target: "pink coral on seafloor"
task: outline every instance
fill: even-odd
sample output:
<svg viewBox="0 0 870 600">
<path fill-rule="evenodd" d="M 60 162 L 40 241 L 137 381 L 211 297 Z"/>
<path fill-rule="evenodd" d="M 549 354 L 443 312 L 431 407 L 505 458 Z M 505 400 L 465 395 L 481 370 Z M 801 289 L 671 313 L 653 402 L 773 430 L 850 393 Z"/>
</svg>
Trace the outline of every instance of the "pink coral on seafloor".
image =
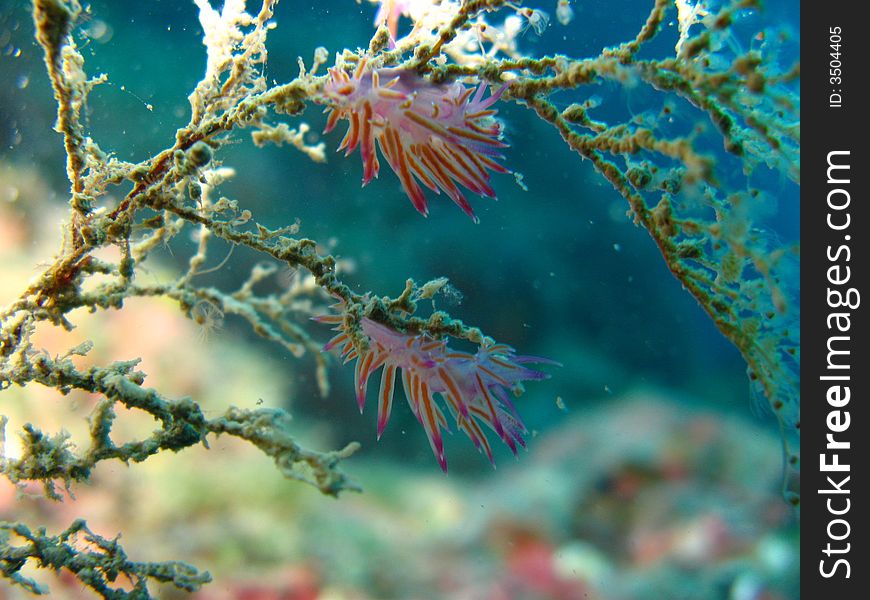
<svg viewBox="0 0 870 600">
<path fill-rule="evenodd" d="M 332 324 L 339 333 L 326 344 L 324 351 L 337 348 L 346 362 L 356 360 L 355 377 L 356 397 L 361 413 L 365 404 L 368 379 L 378 370 L 382 368 L 378 405 L 378 439 L 382 435 L 390 416 L 397 374 L 401 379 L 407 401 L 413 413 L 424 428 L 439 465 L 446 473 L 447 467 L 441 430 L 449 430 L 448 421 L 433 396 L 438 393 L 457 425 L 488 458 L 494 464 L 492 449 L 480 424 L 490 427 L 516 455 L 519 446 L 526 447 L 523 434 L 527 431 L 510 399 L 511 392 L 518 395 L 523 391 L 521 381 L 546 379 L 548 374 L 523 366 L 529 363 L 560 364 L 545 358 L 515 355 L 513 348 L 504 344 L 496 344 L 479 348 L 475 354 L 450 350 L 445 341 L 426 336 L 401 333 L 365 317 L 361 321 L 361 329 L 369 341 L 368 348 L 360 355 L 345 328 L 343 317 L 339 315 L 327 315 L 313 318 L 318 322 Z"/>
<path fill-rule="evenodd" d="M 434 84 L 414 71 L 401 68 L 367 69 L 367 60 L 361 59 L 352 77 L 340 68 L 329 69 L 329 80 L 324 89 L 329 115 L 325 132 L 330 132 L 341 119 L 349 121 L 349 128 L 339 147 L 347 156 L 359 146 L 364 169 L 363 186 L 379 175 L 379 163 L 375 143 L 401 182 L 402 187 L 416 209 L 425 216 L 429 214 L 426 199 L 418 181 L 436 193 L 443 191 L 474 221 L 478 219 L 457 184 L 477 194 L 494 198 L 496 194 L 489 183 L 489 171 L 508 172 L 498 161 L 504 158 L 499 152 L 507 145 L 502 141 L 502 123 L 493 117 L 497 111 L 491 108 L 500 97 L 506 85 L 484 98 L 487 86 L 482 82 L 476 90 L 460 83 Z"/>
</svg>

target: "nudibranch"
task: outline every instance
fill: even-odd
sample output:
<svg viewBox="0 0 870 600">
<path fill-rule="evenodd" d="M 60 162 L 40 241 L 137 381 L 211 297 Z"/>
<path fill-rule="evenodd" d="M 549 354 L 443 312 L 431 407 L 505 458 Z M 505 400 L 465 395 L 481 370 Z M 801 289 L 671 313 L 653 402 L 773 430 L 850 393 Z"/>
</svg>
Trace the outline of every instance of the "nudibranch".
<svg viewBox="0 0 870 600">
<path fill-rule="evenodd" d="M 488 85 L 482 82 L 474 89 L 459 82 L 435 83 L 407 68 L 368 68 L 366 60 L 361 58 L 352 76 L 339 67 L 331 68 L 324 92 L 329 114 L 324 133 L 332 131 L 340 120 L 348 120 L 349 127 L 338 149 L 349 155 L 359 147 L 363 165 L 363 186 L 379 174 L 378 149 L 398 177 L 404 191 L 417 211 L 425 216 L 429 213 L 426 198 L 419 183 L 438 194 L 442 191 L 477 223 L 478 218 L 460 190 L 461 186 L 481 196 L 496 198 L 490 183 L 490 172 L 507 173 L 507 169 L 498 162 L 504 159 L 500 150 L 508 145 L 503 140 L 503 125 L 495 116 L 497 111 L 492 108 L 504 92 L 506 84 L 486 96 Z"/>
<path fill-rule="evenodd" d="M 527 431 L 510 397 L 523 393 L 522 381 L 547 379 L 549 374 L 524 366 L 533 363 L 560 364 L 541 357 L 515 355 L 514 349 L 504 343 L 482 346 L 474 353 L 456 351 L 448 347 L 446 342 L 421 334 L 402 333 L 365 317 L 360 320 L 360 330 L 368 339 L 368 348 L 362 351 L 354 346 L 342 315 L 326 315 L 313 318 L 319 322 L 334 325 L 337 333 L 324 347 L 325 352 L 337 347 L 345 362 L 355 361 L 355 393 L 360 412 L 364 409 L 369 378 L 381 369 L 378 399 L 377 435 L 379 440 L 389 421 L 397 378 L 401 380 L 406 399 L 414 415 L 425 431 L 434 454 L 442 470 L 448 470 L 441 430 L 450 430 L 445 409 L 455 423 L 488 458 L 494 466 L 493 452 L 482 426 L 487 426 L 517 455 L 519 447 L 526 447 L 524 435 Z"/>
</svg>

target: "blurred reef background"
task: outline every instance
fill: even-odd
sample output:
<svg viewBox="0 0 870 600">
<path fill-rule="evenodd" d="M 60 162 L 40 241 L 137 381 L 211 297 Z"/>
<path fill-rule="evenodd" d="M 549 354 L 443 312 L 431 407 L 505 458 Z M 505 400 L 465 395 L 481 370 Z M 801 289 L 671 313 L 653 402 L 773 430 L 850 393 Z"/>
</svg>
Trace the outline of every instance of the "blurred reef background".
<svg viewBox="0 0 870 600">
<path fill-rule="evenodd" d="M 409 276 L 420 282 L 447 276 L 451 285 L 431 303 L 522 352 L 560 361 L 548 380 L 530 385 L 516 404 L 531 434 L 518 460 L 497 446 L 495 470 L 461 434 L 446 436 L 450 475 L 441 474 L 414 416 L 397 397 L 391 422 L 378 442 L 373 406 L 358 414 L 350 369 L 331 361 L 329 395 L 320 397 L 311 354 L 298 358 L 254 335 L 243 320 L 202 307 L 189 318 L 166 298 L 128 298 L 122 310 L 75 313 L 76 330 L 40 333 L 39 343 L 55 354 L 88 339 L 96 343 L 87 365 L 141 357 L 148 384 L 174 397 L 195 397 L 207 416 L 234 407 L 283 407 L 294 416 L 289 429 L 308 447 L 327 450 L 358 441 L 362 448 L 341 466 L 364 491 L 334 499 L 278 475 L 269 458 L 235 439 L 223 438 L 176 453 L 161 453 L 141 464 L 103 463 L 61 503 L 0 480 L 0 520 L 27 521 L 58 532 L 79 516 L 107 539 L 122 531 L 125 552 L 136 561 L 179 559 L 209 571 L 214 579 L 193 598 L 264 600 L 446 599 L 467 600 L 793 600 L 799 598 L 797 516 L 783 499 L 781 434 L 768 408 L 751 395 L 745 362 L 668 270 L 648 233 L 631 221 L 625 200 L 535 115 L 510 102 L 499 102 L 499 117 L 505 122 L 506 164 L 523 175 L 524 190 L 509 174 L 492 178 L 499 200 L 473 198 L 480 225 L 462 216 L 444 195 L 432 199 L 428 219 L 413 211 L 393 172 L 360 189 L 361 163 L 334 153 L 341 134 L 321 135 L 326 119 L 315 106 L 306 109 L 307 144 L 326 143 L 327 162 L 320 164 L 285 146 L 254 147 L 245 133 L 217 157 L 237 174 L 219 188 L 272 229 L 293 224 L 337 258 L 353 290 L 400 294 Z M 190 117 L 188 95 L 202 76 L 205 60 L 196 5 L 182 1 L 117 2 L 94 0 L 72 32 L 90 74 L 108 73 L 108 83 L 94 88 L 83 118 L 87 132 L 105 150 L 133 163 L 159 153 Z M 52 129 L 57 110 L 34 31 L 29 2 L 0 1 L 0 306 L 11 302 L 57 251 L 61 223 L 68 212 L 63 145 Z M 319 45 L 334 52 L 368 45 L 377 7 L 365 1 L 286 1 L 277 5 L 264 75 L 269 84 L 291 80 Z M 651 9 L 648 1 L 572 1 L 573 21 L 556 20 L 557 0 L 523 2 L 552 16 L 540 34 L 531 28 L 516 39 L 521 52 L 536 56 L 560 53 L 584 57 L 633 37 Z M 96 395 L 75 391 L 66 397 L 39 385 L 0 393 L 0 413 L 8 415 L 5 456 L 15 458 L 17 433 L 25 422 L 86 437 Z M 760 219 L 785 246 L 799 238 L 799 185 L 762 165 L 750 178 L 772 203 Z M 584 87 L 583 97 L 607 119 L 657 119 L 660 109 L 643 85 Z M 757 18 L 782 36 L 783 61 L 798 60 L 798 2 L 768 1 Z M 182 234 L 154 254 L 138 277 L 161 281 L 186 268 L 198 240 Z M 202 275 L 200 283 L 233 290 L 243 284 L 262 257 L 241 246 L 221 268 Z M 32 571 L 59 598 L 93 597 L 73 578 Z M 153 420 L 129 411 L 112 436 L 136 436 L 153 429 Z M 710 139 L 724 186 L 742 166 Z M 670 10 L 659 43 L 672 46 L 678 38 L 676 10 Z M 671 119 L 690 130 L 699 116 L 675 103 Z M 267 285 L 291 287 L 303 274 L 288 268 Z M 215 240 L 207 267 L 219 264 L 231 246 Z M 330 333 L 300 317 L 298 322 L 321 344 Z M 0 579 L 0 599 L 30 596 Z M 157 586 L 161 598 L 187 597 L 175 589 Z"/>
</svg>

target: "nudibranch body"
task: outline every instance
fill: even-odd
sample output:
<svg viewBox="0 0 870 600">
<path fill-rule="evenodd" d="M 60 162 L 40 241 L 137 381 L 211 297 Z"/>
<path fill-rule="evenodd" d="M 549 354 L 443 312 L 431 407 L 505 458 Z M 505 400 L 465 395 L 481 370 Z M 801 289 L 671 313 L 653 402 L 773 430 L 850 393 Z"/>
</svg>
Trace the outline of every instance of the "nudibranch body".
<svg viewBox="0 0 870 600">
<path fill-rule="evenodd" d="M 355 361 L 355 397 L 362 413 L 365 405 L 368 380 L 381 368 L 377 428 L 378 439 L 383 434 L 389 419 L 398 375 L 411 410 L 426 432 L 431 447 L 442 470 L 448 470 L 441 430 L 450 430 L 444 408 L 458 426 L 494 465 L 492 449 L 482 427 L 486 424 L 516 455 L 519 447 L 525 447 L 524 436 L 526 429 L 509 396 L 523 393 L 522 381 L 547 379 L 548 374 L 525 366 L 532 363 L 560 364 L 545 358 L 516 355 L 514 349 L 504 344 L 483 345 L 474 353 L 451 350 L 444 340 L 437 340 L 425 335 L 401 333 L 365 317 L 360 322 L 360 330 L 368 339 L 368 348 L 361 352 L 355 347 L 341 315 L 325 315 L 314 319 L 320 322 L 334 325 L 338 334 L 327 343 L 323 350 L 338 349 L 345 362 Z M 436 403 L 436 395 L 442 399 Z"/>
<path fill-rule="evenodd" d="M 507 146 L 502 139 L 503 124 L 495 118 L 496 111 L 492 107 L 504 92 L 504 85 L 486 97 L 487 84 L 482 83 L 475 89 L 458 82 L 435 84 L 412 70 L 401 68 L 368 69 L 363 58 L 352 76 L 339 68 L 331 68 L 324 91 L 329 113 L 325 133 L 331 131 L 340 120 L 348 120 L 349 127 L 339 147 L 347 156 L 359 147 L 363 164 L 363 186 L 379 174 L 378 149 L 400 180 L 403 189 L 416 209 L 426 217 L 428 213 L 427 201 L 419 183 L 437 193 L 444 192 L 477 223 L 473 209 L 460 190 L 461 186 L 479 195 L 495 198 L 495 193 L 490 184 L 490 171 L 502 173 L 509 172 L 498 161 L 502 160 L 501 149 Z"/>
</svg>

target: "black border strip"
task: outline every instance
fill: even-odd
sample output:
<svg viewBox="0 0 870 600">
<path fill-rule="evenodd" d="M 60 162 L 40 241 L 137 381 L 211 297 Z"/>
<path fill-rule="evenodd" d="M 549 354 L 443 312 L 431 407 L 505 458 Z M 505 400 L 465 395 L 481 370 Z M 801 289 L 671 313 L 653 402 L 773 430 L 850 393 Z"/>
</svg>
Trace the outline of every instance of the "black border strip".
<svg viewBox="0 0 870 600">
<path fill-rule="evenodd" d="M 842 1 L 824 2 L 804 1 L 801 7 L 802 129 L 801 257 L 801 366 L 802 415 L 801 588 L 805 598 L 866 599 L 870 572 L 866 524 L 867 495 L 858 489 L 870 490 L 870 474 L 866 467 L 868 451 L 867 379 L 870 375 L 870 365 L 865 350 L 870 343 L 864 306 L 869 259 L 866 240 L 870 234 L 867 183 L 870 173 L 867 62 L 870 58 L 870 31 L 857 10 L 866 3 Z M 840 48 L 830 46 L 839 36 Z"/>
</svg>

